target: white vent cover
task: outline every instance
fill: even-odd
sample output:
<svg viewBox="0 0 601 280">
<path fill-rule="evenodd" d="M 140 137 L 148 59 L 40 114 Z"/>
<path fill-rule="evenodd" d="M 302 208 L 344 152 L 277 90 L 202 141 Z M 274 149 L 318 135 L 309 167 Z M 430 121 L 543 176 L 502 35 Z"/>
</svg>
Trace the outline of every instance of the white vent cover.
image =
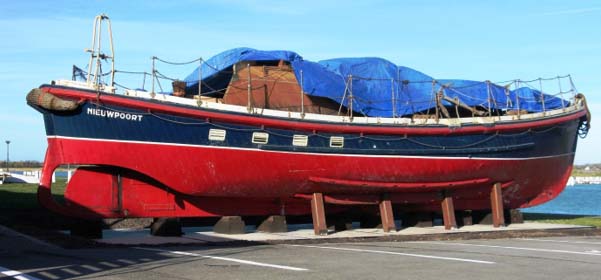
<svg viewBox="0 0 601 280">
<path fill-rule="evenodd" d="M 268 133 L 260 132 L 253 132 L 252 137 L 252 143 L 259 144 L 266 144 L 268 143 L 269 135 Z"/>
<path fill-rule="evenodd" d="M 208 139 L 214 141 L 225 141 L 226 133 L 226 131 L 221 129 L 210 129 L 209 132 Z"/>
<path fill-rule="evenodd" d="M 294 135 L 293 138 L 293 143 L 292 141 L 293 146 L 307 146 L 308 144 L 308 136 L 306 135 Z"/>
<path fill-rule="evenodd" d="M 333 137 L 330 137 L 330 147 L 341 148 L 344 146 L 344 137 L 335 136 L 331 136 Z"/>
</svg>

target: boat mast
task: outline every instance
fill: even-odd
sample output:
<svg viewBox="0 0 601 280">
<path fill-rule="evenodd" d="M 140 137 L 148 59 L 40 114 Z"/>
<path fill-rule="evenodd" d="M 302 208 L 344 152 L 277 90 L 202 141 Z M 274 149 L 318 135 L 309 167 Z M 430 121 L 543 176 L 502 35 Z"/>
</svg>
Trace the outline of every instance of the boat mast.
<svg viewBox="0 0 601 280">
<path fill-rule="evenodd" d="M 90 57 L 88 65 L 87 82 L 88 86 L 98 88 L 101 86 L 101 78 L 103 75 L 101 68 L 102 60 L 106 60 L 109 59 L 111 64 L 110 81 L 109 87 L 114 89 L 114 78 L 115 74 L 114 61 L 114 52 L 112 36 L 112 30 L 110 20 L 108 16 L 104 14 L 101 14 L 95 17 L 93 27 L 91 48 L 84 50 L 90 53 Z M 110 49 L 110 56 L 101 52 L 102 21 L 107 21 L 107 26 Z"/>
</svg>

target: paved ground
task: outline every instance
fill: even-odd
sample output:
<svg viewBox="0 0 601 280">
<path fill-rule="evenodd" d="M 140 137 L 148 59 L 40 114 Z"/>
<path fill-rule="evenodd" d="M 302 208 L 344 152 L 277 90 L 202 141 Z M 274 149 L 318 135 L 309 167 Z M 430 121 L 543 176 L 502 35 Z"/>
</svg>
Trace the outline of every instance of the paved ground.
<svg viewBox="0 0 601 280">
<path fill-rule="evenodd" d="M 328 243 L 305 245 L 260 245 L 236 247 L 225 247 L 194 245 L 178 246 L 101 248 L 68 250 L 41 243 L 6 230 L 0 230 L 0 274 L 18 279 L 97 279 L 250 279 L 488 279 L 601 279 L 601 236 L 583 237 L 553 237 L 530 239 L 513 239 L 446 241 L 349 243 Z"/>
<path fill-rule="evenodd" d="M 581 226 L 527 222 L 518 224 L 511 224 L 505 227 L 495 228 L 491 225 L 484 225 L 480 224 L 465 226 L 458 229 L 445 230 L 443 226 L 423 227 L 411 227 L 386 233 L 376 228 L 358 228 L 358 223 L 350 230 L 335 232 L 331 230 L 328 235 L 320 236 L 315 235 L 311 224 L 289 225 L 286 233 L 273 233 L 257 232 L 253 226 L 247 226 L 246 234 L 219 234 L 212 231 L 212 227 L 183 227 L 185 234 L 181 237 L 163 237 L 151 236 L 148 229 L 138 230 L 105 230 L 103 234 L 104 238 L 98 241 L 105 244 L 122 245 L 150 245 L 173 244 L 192 244 L 225 243 L 232 241 L 244 241 L 278 243 L 289 243 L 294 242 L 303 243 L 307 241 L 318 242 L 338 241 L 342 239 L 354 239 L 361 238 L 365 239 L 396 240 L 407 240 L 417 236 L 447 235 L 508 233 L 570 229 L 586 229 L 591 227 Z"/>
</svg>

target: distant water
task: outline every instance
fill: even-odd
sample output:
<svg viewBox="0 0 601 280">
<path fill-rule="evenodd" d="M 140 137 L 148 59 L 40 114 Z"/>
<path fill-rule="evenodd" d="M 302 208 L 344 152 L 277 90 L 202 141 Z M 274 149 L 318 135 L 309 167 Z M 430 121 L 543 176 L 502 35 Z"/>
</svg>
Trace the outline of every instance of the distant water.
<svg viewBox="0 0 601 280">
<path fill-rule="evenodd" d="M 542 213 L 557 214 L 580 215 L 601 215 L 601 185 L 575 185 L 566 187 L 562 193 L 558 197 L 551 201 L 541 205 L 529 208 L 522 209 L 522 212 L 529 213 Z"/>
<path fill-rule="evenodd" d="M 57 177 L 66 178 L 67 176 L 67 171 L 55 171 L 55 176 Z M 9 171 L 12 173 L 19 174 L 24 174 L 24 171 L 11 171 L 13 170 Z"/>
</svg>

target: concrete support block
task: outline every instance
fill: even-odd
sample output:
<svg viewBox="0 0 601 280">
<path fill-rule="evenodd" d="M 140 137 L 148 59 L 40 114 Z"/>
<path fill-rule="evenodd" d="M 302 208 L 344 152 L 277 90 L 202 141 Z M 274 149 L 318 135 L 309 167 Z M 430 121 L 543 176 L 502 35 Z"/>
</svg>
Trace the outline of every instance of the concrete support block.
<svg viewBox="0 0 601 280">
<path fill-rule="evenodd" d="M 275 216 L 270 216 L 266 219 L 257 227 L 257 231 L 263 232 L 274 233 L 281 233 L 286 232 L 289 230 L 288 229 L 285 216 L 277 215 L 273 215 Z"/>
<path fill-rule="evenodd" d="M 459 227 L 473 225 L 473 220 L 472 211 L 470 210 L 461 210 L 459 211 L 455 211 L 455 214 L 458 228 Z"/>
<path fill-rule="evenodd" d="M 519 224 L 524 223 L 524 220 L 522 212 L 518 209 L 510 209 L 508 215 L 505 216 L 510 216 L 508 217 L 510 218 L 505 220 L 509 220 L 511 224 Z"/>
<path fill-rule="evenodd" d="M 228 234 L 245 234 L 245 223 L 240 216 L 224 216 L 215 224 L 213 230 L 215 233 Z"/>
<path fill-rule="evenodd" d="M 180 236 L 183 234 L 181 224 L 178 218 L 156 218 L 150 227 L 151 231 L 150 230 L 151 235 L 156 236 Z"/>
<path fill-rule="evenodd" d="M 405 227 L 432 227 L 433 225 L 433 217 L 432 213 L 428 212 L 416 212 L 414 213 L 407 213 L 403 215 L 402 220 L 402 226 Z"/>
</svg>

